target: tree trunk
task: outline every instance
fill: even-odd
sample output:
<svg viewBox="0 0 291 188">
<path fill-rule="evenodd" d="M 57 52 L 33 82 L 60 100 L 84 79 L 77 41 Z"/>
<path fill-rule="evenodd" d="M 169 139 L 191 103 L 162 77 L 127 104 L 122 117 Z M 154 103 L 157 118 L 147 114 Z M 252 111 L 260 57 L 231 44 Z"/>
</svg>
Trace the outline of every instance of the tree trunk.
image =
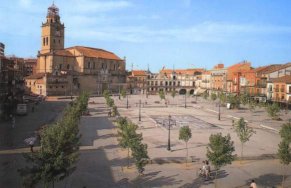
<svg viewBox="0 0 291 188">
<path fill-rule="evenodd" d="M 241 145 L 242 149 L 241 150 L 241 158 L 240 162 L 242 165 L 243 155 L 243 142 Z"/>
<path fill-rule="evenodd" d="M 283 164 L 282 169 L 283 173 L 282 178 L 282 188 L 284 188 L 285 174 L 285 169 Z"/>
<path fill-rule="evenodd" d="M 187 165 L 188 153 L 187 141 L 186 143 L 186 167 Z"/>
<path fill-rule="evenodd" d="M 128 162 L 127 167 L 128 169 L 130 164 L 128 163 L 130 163 L 129 159 L 129 155 L 130 149 L 128 146 Z"/>
<path fill-rule="evenodd" d="M 218 169 L 216 169 L 215 180 L 214 184 L 215 182 L 215 188 L 217 188 L 217 179 Z"/>
</svg>

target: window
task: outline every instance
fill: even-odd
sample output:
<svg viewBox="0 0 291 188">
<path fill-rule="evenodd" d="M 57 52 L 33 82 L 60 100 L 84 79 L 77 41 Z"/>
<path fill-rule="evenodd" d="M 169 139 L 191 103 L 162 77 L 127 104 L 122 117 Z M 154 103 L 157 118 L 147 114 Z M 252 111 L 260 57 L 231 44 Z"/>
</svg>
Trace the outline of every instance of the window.
<svg viewBox="0 0 291 188">
<path fill-rule="evenodd" d="M 90 69 L 90 65 L 91 65 L 89 61 L 87 67 L 89 69 Z"/>
<path fill-rule="evenodd" d="M 45 46 L 45 38 L 43 38 L 43 46 Z"/>
<path fill-rule="evenodd" d="M 58 40 L 59 44 L 61 43 L 60 39 Z"/>
<path fill-rule="evenodd" d="M 54 38 L 53 41 L 54 45 L 56 41 L 55 40 Z"/>
<path fill-rule="evenodd" d="M 62 67 L 62 64 L 59 64 L 59 68 L 61 71 Z"/>
<path fill-rule="evenodd" d="M 48 37 L 46 37 L 46 45 L 48 45 Z"/>
<path fill-rule="evenodd" d="M 64 88 L 63 84 L 61 87 Z"/>
<path fill-rule="evenodd" d="M 68 63 L 67 67 L 68 71 L 70 69 L 70 65 Z"/>
</svg>

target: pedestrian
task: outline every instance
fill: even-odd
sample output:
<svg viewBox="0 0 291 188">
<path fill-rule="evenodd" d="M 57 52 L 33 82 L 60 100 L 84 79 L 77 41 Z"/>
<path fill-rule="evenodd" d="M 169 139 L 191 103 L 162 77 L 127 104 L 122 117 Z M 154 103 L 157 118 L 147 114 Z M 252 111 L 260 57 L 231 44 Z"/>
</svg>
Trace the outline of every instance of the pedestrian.
<svg viewBox="0 0 291 188">
<path fill-rule="evenodd" d="M 257 186 L 254 180 L 253 179 L 250 185 L 250 188 L 257 188 Z"/>
<path fill-rule="evenodd" d="M 30 148 L 31 152 L 33 152 L 34 142 L 32 139 L 29 143 Z"/>
<path fill-rule="evenodd" d="M 11 115 L 9 116 L 11 116 L 12 124 L 12 128 L 16 127 L 15 126 L 15 116 Z"/>
</svg>

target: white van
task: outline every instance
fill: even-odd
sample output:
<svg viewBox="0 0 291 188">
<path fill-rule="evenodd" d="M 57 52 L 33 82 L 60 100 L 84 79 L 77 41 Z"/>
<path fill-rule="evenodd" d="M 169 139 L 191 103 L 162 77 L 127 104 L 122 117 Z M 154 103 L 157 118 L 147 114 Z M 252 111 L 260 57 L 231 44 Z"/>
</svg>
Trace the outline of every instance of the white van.
<svg viewBox="0 0 291 188">
<path fill-rule="evenodd" d="M 17 106 L 16 113 L 19 115 L 27 115 L 28 109 L 27 104 L 18 104 Z"/>
</svg>

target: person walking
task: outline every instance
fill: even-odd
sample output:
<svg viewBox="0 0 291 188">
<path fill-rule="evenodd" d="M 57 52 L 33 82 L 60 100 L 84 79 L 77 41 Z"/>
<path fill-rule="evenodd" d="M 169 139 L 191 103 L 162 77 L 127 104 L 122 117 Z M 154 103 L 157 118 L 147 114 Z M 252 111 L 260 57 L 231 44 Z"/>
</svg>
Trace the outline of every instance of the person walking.
<svg viewBox="0 0 291 188">
<path fill-rule="evenodd" d="M 34 152 L 33 149 L 34 145 L 34 141 L 32 139 L 29 143 L 30 149 L 32 153 Z"/>
<path fill-rule="evenodd" d="M 16 127 L 15 126 L 15 116 L 11 115 L 10 114 L 12 123 L 12 128 Z"/>
<path fill-rule="evenodd" d="M 253 179 L 250 185 L 250 188 L 257 188 L 257 186 L 254 180 Z"/>
</svg>

